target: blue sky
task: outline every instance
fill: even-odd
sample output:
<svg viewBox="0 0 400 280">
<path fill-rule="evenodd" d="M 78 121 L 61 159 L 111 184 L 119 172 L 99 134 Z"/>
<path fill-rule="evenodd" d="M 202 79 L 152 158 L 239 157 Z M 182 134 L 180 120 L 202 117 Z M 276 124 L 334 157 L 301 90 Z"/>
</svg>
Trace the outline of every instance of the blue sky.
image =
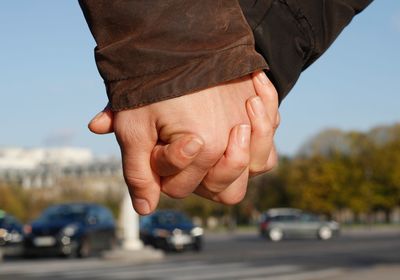
<svg viewBox="0 0 400 280">
<path fill-rule="evenodd" d="M 99 76 L 94 62 L 93 51 L 95 44 L 85 22 L 77 1 L 59 1 L 43 0 L 29 1 L 15 0 L 0 2 L 0 64 L 0 94 L 2 105 L 0 112 L 1 124 L 0 147 L 29 147 L 66 145 L 91 148 L 99 155 L 118 154 L 118 148 L 113 136 L 96 136 L 87 131 L 87 122 L 107 101 L 102 80 Z M 281 106 L 282 122 L 276 137 L 278 149 L 282 154 L 292 154 L 310 137 L 325 128 L 333 128 L 365 130 L 376 125 L 400 122 L 400 1 L 390 0 L 381 0 L 374 3 L 363 13 L 357 17 L 322 58 L 302 75 L 299 82 Z"/>
</svg>

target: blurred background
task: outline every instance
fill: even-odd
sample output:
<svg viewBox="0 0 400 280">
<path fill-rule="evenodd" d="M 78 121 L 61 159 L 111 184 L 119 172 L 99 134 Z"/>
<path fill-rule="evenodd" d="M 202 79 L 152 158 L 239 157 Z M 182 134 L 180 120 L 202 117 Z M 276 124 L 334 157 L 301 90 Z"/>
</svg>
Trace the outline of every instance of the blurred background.
<svg viewBox="0 0 400 280">
<path fill-rule="evenodd" d="M 385 0 L 375 2 L 354 20 L 322 58 L 304 72 L 296 86 L 280 107 L 282 121 L 276 136 L 276 143 L 280 156 L 280 164 L 274 171 L 251 180 L 245 201 L 233 207 L 222 206 L 194 197 L 178 201 L 162 197 L 160 209 L 172 209 L 184 213 L 194 221 L 194 225 L 205 229 L 205 247 L 201 254 L 168 254 L 166 260 L 171 263 L 188 261 L 195 271 L 214 262 L 224 263 L 221 267 L 211 267 L 217 273 L 206 278 L 182 276 L 183 279 L 225 279 L 221 271 L 240 262 L 249 262 L 249 275 L 235 274 L 241 279 L 269 279 L 266 275 L 285 274 L 292 275 L 290 279 L 361 279 L 361 274 L 353 274 L 355 269 L 373 269 L 383 279 L 389 279 L 399 272 L 400 262 L 400 86 L 399 80 L 400 48 L 400 2 Z M 76 1 L 21 1 L 0 2 L 0 63 L 0 94 L 3 106 L 0 112 L 1 126 L 0 151 L 0 218 L 10 215 L 21 225 L 14 228 L 22 237 L 12 237 L 20 243 L 32 224 L 48 206 L 79 201 L 101 205 L 109 209 L 116 220 L 119 216 L 124 190 L 118 145 L 112 135 L 100 136 L 89 133 L 87 123 L 107 102 L 104 86 L 95 66 L 93 51 L 95 44 Z M 333 220 L 340 224 L 341 235 L 327 243 L 299 240 L 297 235 L 292 241 L 269 243 L 258 235 L 275 218 L 267 218 L 268 208 L 297 208 L 318 220 L 328 222 Z M 0 278 L 16 274 L 25 260 L 7 257 L 0 267 Z M 98 268 L 94 260 L 84 264 L 69 261 L 69 265 L 81 265 L 83 269 Z M 34 262 L 37 271 L 45 273 L 40 269 L 44 263 L 53 262 L 57 264 L 60 260 L 47 258 L 38 263 Z M 162 269 L 155 265 L 153 269 L 140 267 L 139 279 L 145 271 Z M 320 274 L 310 275 L 315 265 L 320 269 Z M 315 219 L 296 214 L 294 219 Z M 20 279 L 39 275 L 27 272 Z M 118 275 L 119 279 L 133 275 L 124 267 L 127 276 Z M 305 273 L 303 278 L 294 278 L 298 271 Z M 64 266 L 60 265 L 54 273 L 60 273 Z M 40 274 L 44 279 L 55 274 Z M 272 235 L 264 234 L 267 239 L 273 239 Z M 114 270 L 107 280 L 117 274 Z M 170 271 L 178 268 L 171 264 Z M 155 273 L 152 279 L 159 279 Z"/>
</svg>

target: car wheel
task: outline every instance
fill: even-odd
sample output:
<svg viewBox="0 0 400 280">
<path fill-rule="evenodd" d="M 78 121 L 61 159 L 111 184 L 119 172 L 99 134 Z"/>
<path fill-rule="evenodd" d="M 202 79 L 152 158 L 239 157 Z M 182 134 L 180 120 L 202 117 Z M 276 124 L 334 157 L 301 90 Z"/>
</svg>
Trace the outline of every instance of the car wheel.
<svg viewBox="0 0 400 280">
<path fill-rule="evenodd" d="M 269 230 L 268 235 L 269 239 L 272 241 L 276 242 L 281 241 L 283 237 L 283 233 L 281 229 L 277 228 L 273 228 Z"/>
<path fill-rule="evenodd" d="M 322 240 L 327 240 L 331 238 L 332 238 L 333 233 L 331 229 L 329 227 L 325 226 L 324 226 L 320 228 L 318 232 L 318 238 Z"/>
<path fill-rule="evenodd" d="M 197 252 L 198 252 L 202 251 L 203 247 L 202 240 L 199 239 L 198 241 L 197 239 L 193 246 L 193 250 Z"/>
<path fill-rule="evenodd" d="M 83 238 L 80 245 L 78 248 L 77 256 L 81 258 L 86 258 L 90 256 L 92 252 L 90 244 L 88 239 L 87 238 Z"/>
<path fill-rule="evenodd" d="M 69 246 L 65 246 L 61 248 L 61 254 L 60 256 L 64 258 L 68 258 L 73 259 L 78 257 L 78 253 L 79 243 L 78 245 L 76 241 L 73 241 Z"/>
<path fill-rule="evenodd" d="M 118 245 L 117 238 L 114 236 L 109 239 L 109 243 L 107 247 L 107 248 L 104 249 L 106 250 L 113 250 L 117 248 L 117 243 Z"/>
</svg>

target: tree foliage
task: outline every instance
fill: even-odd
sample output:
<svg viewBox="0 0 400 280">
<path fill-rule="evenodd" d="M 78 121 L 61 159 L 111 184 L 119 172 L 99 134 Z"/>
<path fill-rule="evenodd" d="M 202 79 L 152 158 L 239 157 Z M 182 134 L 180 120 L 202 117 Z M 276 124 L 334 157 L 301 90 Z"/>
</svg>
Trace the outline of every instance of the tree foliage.
<svg viewBox="0 0 400 280">
<path fill-rule="evenodd" d="M 383 126 L 375 128 L 367 132 L 359 132 L 355 131 L 345 132 L 335 129 L 324 131 L 312 138 L 303 146 L 298 155 L 291 158 L 281 156 L 279 166 L 273 171 L 250 180 L 247 195 L 243 202 L 233 207 L 225 206 L 205 200 L 194 195 L 182 200 L 176 200 L 165 197 L 161 199 L 160 208 L 169 208 L 182 210 L 193 216 L 201 217 L 204 222 L 208 216 L 227 217 L 233 217 L 237 222 L 246 223 L 254 220 L 255 214 L 273 207 L 296 207 L 318 213 L 329 215 L 341 210 L 349 210 L 356 214 L 366 214 L 378 211 L 383 211 L 387 213 L 392 209 L 400 205 L 400 123 L 392 126 Z M 117 189 L 111 188 L 106 192 L 98 192 L 90 188 L 85 188 L 85 183 L 75 180 L 66 180 L 58 182 L 58 187 L 48 189 L 33 189 L 25 190 L 17 186 L 0 185 L 0 208 L 13 214 L 24 221 L 37 217 L 42 209 L 53 203 L 72 201 L 89 201 L 101 203 L 111 208 L 114 214 L 118 216 L 119 207 L 123 192 L 123 188 Z"/>
<path fill-rule="evenodd" d="M 262 176 L 257 181 L 255 191 L 250 188 L 251 198 L 259 210 L 277 206 L 290 206 L 325 214 L 330 215 L 341 209 L 349 209 L 356 213 L 371 213 L 379 210 L 387 212 L 400 204 L 400 124 L 391 126 L 375 128 L 366 133 L 356 132 L 343 132 L 339 130 L 331 130 L 320 133 L 306 144 L 297 156 L 289 159 L 283 159 L 276 171 Z"/>
</svg>

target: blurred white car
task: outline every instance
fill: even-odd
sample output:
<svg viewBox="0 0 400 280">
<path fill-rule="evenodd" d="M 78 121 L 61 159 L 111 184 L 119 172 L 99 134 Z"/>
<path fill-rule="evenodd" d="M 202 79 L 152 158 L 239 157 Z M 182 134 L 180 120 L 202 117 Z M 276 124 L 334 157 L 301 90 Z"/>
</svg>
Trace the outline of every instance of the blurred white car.
<svg viewBox="0 0 400 280">
<path fill-rule="evenodd" d="M 290 208 L 274 208 L 263 213 L 259 225 L 259 229 L 260 235 L 276 242 L 288 238 L 318 238 L 322 240 L 327 240 L 339 234 L 340 230 L 340 225 L 335 221 L 327 221 L 314 214 L 308 213 L 298 209 Z"/>
</svg>

